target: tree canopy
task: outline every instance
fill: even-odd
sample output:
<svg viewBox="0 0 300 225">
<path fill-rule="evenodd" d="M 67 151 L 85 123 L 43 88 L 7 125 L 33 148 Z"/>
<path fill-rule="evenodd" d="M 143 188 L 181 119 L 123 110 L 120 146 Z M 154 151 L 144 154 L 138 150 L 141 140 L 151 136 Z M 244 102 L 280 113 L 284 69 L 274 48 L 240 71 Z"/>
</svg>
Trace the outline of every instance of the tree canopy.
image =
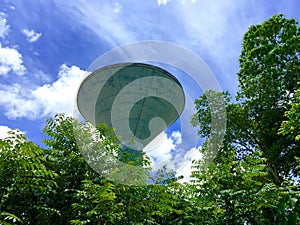
<svg viewBox="0 0 300 225">
<path fill-rule="evenodd" d="M 211 135 L 211 122 L 212 114 L 223 116 L 223 111 L 215 107 L 211 110 L 209 98 L 217 99 L 216 105 L 222 101 L 226 106 L 227 118 L 227 127 L 222 145 L 216 145 L 206 141 L 201 148 L 204 158 L 194 162 L 192 176 L 189 183 L 181 183 L 173 171 L 168 171 L 164 168 L 155 175 L 151 184 L 145 184 L 145 178 L 149 176 L 149 170 L 145 170 L 143 174 L 132 172 L 132 179 L 141 181 L 140 185 L 130 186 L 114 182 L 90 167 L 96 152 L 86 161 L 85 151 L 79 148 L 74 125 L 82 128 L 79 135 L 86 135 L 93 144 L 88 146 L 96 150 L 101 144 L 103 154 L 114 151 L 116 159 L 128 164 L 144 167 L 149 166 L 149 159 L 142 154 L 117 146 L 114 137 L 103 123 L 95 128 L 102 136 L 97 140 L 93 140 L 93 131 L 73 118 L 60 114 L 47 119 L 43 131 L 48 137 L 43 141 L 46 147 L 41 147 L 28 140 L 23 134 L 13 130 L 6 139 L 0 139 L 0 224 L 35 224 L 39 225 L 80 224 L 180 224 L 184 225 L 195 224 L 279 224 L 284 225 L 300 223 L 300 109 L 300 29 L 295 19 L 288 19 L 280 14 L 274 16 L 260 24 L 251 26 L 244 35 L 240 61 L 240 69 L 238 73 L 239 89 L 234 102 L 228 92 L 219 93 L 209 90 L 194 102 L 197 112 L 192 118 L 192 123 L 199 129 L 199 135 L 207 140 Z M 217 152 L 216 157 L 211 160 L 209 164 L 203 165 L 205 157 L 210 159 L 212 150 Z"/>
</svg>

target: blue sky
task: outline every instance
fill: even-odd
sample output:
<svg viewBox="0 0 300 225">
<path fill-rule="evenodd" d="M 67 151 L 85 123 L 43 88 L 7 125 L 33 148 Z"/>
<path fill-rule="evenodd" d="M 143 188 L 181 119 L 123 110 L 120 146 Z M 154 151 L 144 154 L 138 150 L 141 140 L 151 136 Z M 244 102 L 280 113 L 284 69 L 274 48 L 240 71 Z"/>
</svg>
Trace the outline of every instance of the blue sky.
<svg viewBox="0 0 300 225">
<path fill-rule="evenodd" d="M 74 99 L 78 86 L 88 67 L 95 59 L 111 49 L 127 43 L 145 40 L 161 40 L 178 44 L 191 50 L 203 59 L 216 76 L 223 90 L 228 90 L 233 96 L 238 87 L 236 73 L 239 68 L 238 60 L 241 48 L 242 36 L 250 25 L 259 23 L 277 13 L 282 13 L 287 17 L 293 17 L 300 21 L 300 2 L 296 0 L 280 0 L 276 1 L 262 0 L 244 0 L 240 1 L 232 0 L 225 1 L 219 0 L 212 1 L 196 0 L 148 0 L 144 1 L 132 0 L 100 1 L 74 0 L 70 1 L 4 0 L 0 4 L 0 137 L 5 137 L 7 129 L 19 129 L 24 132 L 29 139 L 39 144 L 42 136 L 41 130 L 45 124 L 45 118 L 61 111 L 72 116 Z M 160 152 L 167 155 L 176 148 L 181 138 L 177 133 L 165 135 L 165 141 Z M 180 158 L 185 160 L 191 158 L 185 153 L 191 150 L 186 148 L 184 153 L 179 154 Z"/>
</svg>

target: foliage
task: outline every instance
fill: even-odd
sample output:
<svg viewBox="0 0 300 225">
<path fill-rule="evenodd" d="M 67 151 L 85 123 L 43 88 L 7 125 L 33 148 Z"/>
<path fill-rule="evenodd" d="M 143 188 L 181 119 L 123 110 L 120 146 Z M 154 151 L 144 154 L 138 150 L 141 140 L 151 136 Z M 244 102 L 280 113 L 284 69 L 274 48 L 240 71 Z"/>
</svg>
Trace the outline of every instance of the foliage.
<svg viewBox="0 0 300 225">
<path fill-rule="evenodd" d="M 208 168 L 204 168 L 199 165 L 195 166 L 196 170 L 193 174 L 194 179 L 193 182 L 194 186 L 193 199 L 198 210 L 195 220 L 201 224 L 270 224 L 274 221 L 269 220 L 269 214 L 274 215 L 277 193 L 275 184 L 269 183 L 265 183 L 267 174 L 266 170 L 265 160 L 258 155 L 245 157 L 243 160 L 237 160 L 235 149 L 225 149 L 230 146 L 224 146 L 224 151 L 220 153 L 218 159 L 212 164 Z"/>
<path fill-rule="evenodd" d="M 174 217 L 181 212 L 177 207 L 178 196 L 173 185 L 178 185 L 176 178 L 170 178 L 171 174 L 165 171 L 161 171 L 153 185 L 137 186 L 128 186 L 112 182 L 92 169 L 83 156 L 84 150 L 80 151 L 77 144 L 79 140 L 74 131 L 77 125 L 83 131 L 80 137 L 87 141 L 94 141 L 90 147 L 101 147 L 101 152 L 114 150 L 122 152 L 122 159 L 128 163 L 133 161 L 131 152 L 127 155 L 125 147 L 121 150 L 115 145 L 115 137 L 109 136 L 111 132 L 104 126 L 97 126 L 101 134 L 101 142 L 92 139 L 83 138 L 83 134 L 93 136 L 94 131 L 82 125 L 73 119 L 62 114 L 58 114 L 53 118 L 48 118 L 46 126 L 43 130 L 49 137 L 42 141 L 47 145 L 48 149 L 43 149 L 30 142 L 20 133 L 11 133 L 10 137 L 0 141 L 1 146 L 0 159 L 1 198 L 0 213 L 1 224 L 112 224 L 160 224 L 156 221 L 169 221 L 165 216 L 166 212 Z M 147 165 L 148 161 L 140 158 L 137 160 L 141 166 Z M 161 182 L 165 185 L 157 185 Z M 117 153 L 116 157 L 120 157 Z"/>
<path fill-rule="evenodd" d="M 283 177 L 289 176 L 290 173 L 295 174 L 296 163 L 294 157 L 299 155 L 300 144 L 294 140 L 278 134 L 279 127 L 285 119 L 284 114 L 292 108 L 289 102 L 293 101 L 293 96 L 297 89 L 297 81 L 300 81 L 300 29 L 297 23 L 294 19 L 286 19 L 281 14 L 273 16 L 261 24 L 257 25 L 251 26 L 244 36 L 242 49 L 240 59 L 240 69 L 238 76 L 240 89 L 236 100 L 240 100 L 240 105 L 239 110 L 245 113 L 243 118 L 247 126 L 242 129 L 247 133 L 243 137 L 246 141 L 250 139 L 257 144 L 249 146 L 255 149 L 259 148 L 268 160 L 268 165 L 270 173 L 275 183 L 279 184 L 283 181 Z"/>
<path fill-rule="evenodd" d="M 46 158 L 44 151 L 33 143 L 27 140 L 24 135 L 17 131 L 11 131 L 9 137 L 3 140 L 0 140 L 0 200 L 0 222 L 6 224 L 14 223 L 15 224 L 22 222 L 22 224 L 42 224 L 48 221 L 49 217 L 58 213 L 56 209 L 44 204 L 50 192 L 58 187 L 55 181 L 57 173 L 45 166 Z"/>
<path fill-rule="evenodd" d="M 220 93 L 209 90 L 195 102 L 197 112 L 192 118 L 192 123 L 198 127 L 200 136 L 209 139 L 212 131 L 212 119 L 218 111 L 210 109 L 209 95 L 217 99 L 222 98 L 226 107 L 227 125 L 222 146 L 215 146 L 218 154 L 211 164 L 207 165 L 204 160 L 195 164 L 193 192 L 194 196 L 193 203 L 198 209 L 199 214 L 190 218 L 202 224 L 299 224 L 299 184 L 295 181 L 299 166 L 299 154 L 300 146 L 297 137 L 299 133 L 298 87 L 296 82 L 300 80 L 300 30 L 295 19 L 287 19 L 280 15 L 275 15 L 259 25 L 251 26 L 244 36 L 242 50 L 240 58 L 240 71 L 238 72 L 239 90 L 234 103 L 230 103 L 230 97 L 227 92 Z M 202 147 L 203 154 L 210 154 L 211 148 L 207 140 Z"/>
<path fill-rule="evenodd" d="M 292 180 L 287 180 L 280 187 L 269 181 L 266 159 L 262 157 L 262 153 L 257 151 L 253 154 L 240 159 L 235 149 L 224 144 L 215 161 L 205 168 L 201 163 L 195 164 L 192 183 L 190 189 L 192 198 L 190 200 L 193 206 L 192 210 L 188 213 L 189 215 L 186 219 L 186 224 L 296 224 L 300 220 L 299 216 L 300 204 L 300 186 L 293 184 Z"/>
<path fill-rule="evenodd" d="M 293 140 L 294 138 L 296 141 L 300 141 L 300 82 L 298 82 L 298 86 L 299 86 L 292 98 L 292 100 L 290 104 L 291 106 L 289 110 L 285 112 L 285 116 L 288 120 L 283 121 L 281 125 L 281 130 L 280 128 L 279 134 L 285 135 L 287 139 L 288 138 Z"/>
<path fill-rule="evenodd" d="M 227 93 L 222 94 L 226 105 L 227 113 L 227 128 L 224 140 L 237 150 L 240 157 L 244 157 L 258 150 L 262 152 L 267 161 L 267 165 L 270 177 L 274 183 L 281 184 L 285 177 L 295 174 L 296 165 L 295 156 L 299 156 L 300 143 L 294 139 L 278 134 L 281 125 L 285 120 L 285 115 L 291 117 L 297 117 L 298 115 L 296 110 L 297 106 L 289 103 L 295 101 L 294 96 L 298 87 L 296 81 L 300 80 L 300 29 L 294 19 L 287 19 L 280 15 L 275 15 L 259 25 L 251 26 L 244 35 L 243 44 L 240 60 L 240 71 L 238 72 L 239 88 L 235 103 L 229 103 L 229 97 Z M 199 133 L 202 137 L 209 137 L 212 116 L 214 112 L 209 112 L 207 96 L 212 94 L 208 91 L 196 101 L 197 114 L 193 117 L 198 117 Z M 294 124 L 296 129 L 298 126 L 299 120 L 295 119 Z M 215 92 L 214 96 L 221 95 Z"/>
<path fill-rule="evenodd" d="M 46 120 L 46 125 L 43 131 L 48 137 L 43 141 L 46 147 L 42 148 L 27 140 L 24 135 L 17 131 L 10 132 L 9 137 L 0 140 L 0 224 L 75 224 L 141 224 L 180 224 L 184 225 L 195 224 L 300 224 L 300 184 L 296 177 L 300 172 L 299 137 L 300 112 L 299 71 L 300 31 L 295 20 L 285 18 L 281 15 L 276 15 L 261 24 L 251 26 L 244 36 L 238 76 L 240 87 L 234 104 L 227 92 L 220 93 L 209 90 L 195 102 L 197 112 L 192 118 L 192 123 L 198 127 L 200 137 L 207 138 L 201 149 L 204 157 L 193 164 L 193 173 L 190 183 L 181 184 L 173 171 L 167 171 L 165 166 L 153 176 L 148 168 L 150 161 L 144 153 L 133 148 L 118 145 L 118 140 L 104 123 L 95 127 L 81 123 L 73 118 L 60 114 Z M 139 185 L 126 185 L 116 181 L 128 181 Z M 226 116 L 227 124 L 223 122 Z"/>
</svg>

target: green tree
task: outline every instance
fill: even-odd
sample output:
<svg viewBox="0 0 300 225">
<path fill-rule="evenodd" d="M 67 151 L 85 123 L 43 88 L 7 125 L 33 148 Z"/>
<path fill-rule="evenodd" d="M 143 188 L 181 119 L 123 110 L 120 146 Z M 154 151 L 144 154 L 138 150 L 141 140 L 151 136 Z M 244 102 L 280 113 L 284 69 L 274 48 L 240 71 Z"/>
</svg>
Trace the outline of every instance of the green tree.
<svg viewBox="0 0 300 225">
<path fill-rule="evenodd" d="M 192 118 L 193 124 L 199 128 L 199 135 L 207 139 L 201 149 L 204 157 L 194 164 L 191 184 L 180 184 L 173 171 L 168 171 L 164 168 L 154 175 L 152 185 L 145 185 L 149 175 L 149 161 L 144 153 L 117 144 L 117 140 L 104 124 L 95 127 L 79 122 L 73 118 L 60 114 L 46 120 L 46 125 L 43 130 L 47 137 L 44 141 L 44 149 L 29 141 L 20 132 L 11 132 L 9 137 L 0 141 L 0 224 L 7 224 L 125 224 L 245 224 L 249 225 L 260 224 L 300 224 L 300 185 L 295 178 L 299 173 L 299 150 L 300 98 L 298 81 L 300 80 L 300 30 L 295 20 L 285 18 L 281 15 L 275 15 L 261 24 L 251 26 L 244 36 L 240 62 L 241 66 L 238 75 L 240 88 L 235 102 L 231 104 L 229 94 L 208 91 L 195 102 L 197 112 Z M 129 186 L 108 177 L 121 181 L 138 184 Z M 227 126 L 226 131 L 224 120 L 227 116 Z M 124 167 L 119 167 L 121 162 Z"/>
<path fill-rule="evenodd" d="M 282 122 L 281 127 L 279 133 L 280 134 L 284 135 L 285 137 L 293 140 L 300 141 L 300 82 L 298 82 L 298 88 L 295 93 L 292 97 L 292 99 L 289 103 L 291 106 L 289 110 L 285 112 L 285 117 L 287 119 Z"/>
<path fill-rule="evenodd" d="M 57 188 L 57 183 L 54 181 L 58 174 L 45 166 L 46 158 L 44 151 L 33 143 L 27 140 L 23 134 L 18 131 L 12 131 L 7 138 L 0 140 L 0 224 L 42 224 L 49 223 L 49 218 L 53 215 L 58 215 L 58 211 L 53 207 L 46 204 L 49 193 L 50 193 Z"/>
<path fill-rule="evenodd" d="M 278 196 L 278 192 L 277 188 L 274 184 L 266 182 L 267 178 L 267 172 L 266 161 L 258 152 L 241 160 L 237 158 L 236 151 L 229 146 L 224 145 L 218 155 L 214 162 L 207 167 L 203 167 L 201 164 L 195 165 L 195 170 L 193 173 L 193 183 L 191 191 L 192 201 L 194 206 L 193 210 L 197 209 L 197 213 L 194 213 L 194 216 L 189 218 L 190 224 L 275 224 L 274 216 L 276 213 L 276 208 L 273 206 L 277 204 Z"/>
<path fill-rule="evenodd" d="M 226 105 L 227 115 L 227 127 L 224 140 L 237 150 L 241 158 L 256 151 L 261 151 L 266 159 L 270 177 L 275 184 L 281 184 L 283 178 L 295 174 L 296 163 L 295 156 L 299 156 L 300 144 L 294 139 L 278 134 L 282 122 L 285 121 L 285 113 L 291 109 L 294 98 L 297 88 L 297 83 L 300 79 L 300 29 L 294 19 L 287 19 L 281 15 L 275 15 L 261 24 L 251 26 L 245 34 L 243 40 L 243 44 L 240 59 L 240 70 L 238 74 L 239 86 L 240 88 L 237 94 L 235 103 L 229 103 L 229 97 L 227 93 L 223 93 L 224 101 Z M 200 136 L 208 138 L 211 125 L 210 123 L 211 113 L 209 109 L 208 97 L 211 93 L 206 93 L 203 97 L 196 101 L 196 107 L 197 113 L 192 120 L 198 119 L 199 131 Z M 218 113 L 218 111 L 212 113 Z"/>
<path fill-rule="evenodd" d="M 60 216 L 51 218 L 51 224 L 82 224 L 114 224 L 118 221 L 119 213 L 118 209 L 120 206 L 114 202 L 115 197 L 114 186 L 111 182 L 107 182 L 105 178 L 100 176 L 97 172 L 93 170 L 82 155 L 77 143 L 81 141 L 76 137 L 75 132 L 82 132 L 76 136 L 80 136 L 85 142 L 89 142 L 92 147 L 96 148 L 98 143 L 93 140 L 93 131 L 88 127 L 81 124 L 73 118 L 58 113 L 54 118 L 48 118 L 46 126 L 43 130 L 49 137 L 43 141 L 48 147 L 45 151 L 47 158 L 47 167 L 55 171 L 59 175 L 54 179 L 58 187 L 49 194 L 49 199 L 47 204 L 59 211 Z M 100 147 L 102 153 L 108 148 L 103 149 L 101 144 Z M 109 144 L 109 139 L 104 145 Z"/>
<path fill-rule="evenodd" d="M 212 117 L 223 116 L 223 110 L 211 110 L 212 103 L 208 100 L 214 98 L 219 102 L 221 97 L 226 106 L 227 116 L 227 125 L 223 145 L 219 146 L 206 141 L 202 149 L 204 156 L 218 152 L 217 156 L 208 166 L 205 161 L 196 163 L 194 175 L 196 179 L 192 193 L 199 197 L 194 198 L 193 203 L 198 209 L 201 219 L 195 214 L 195 221 L 203 221 L 199 224 L 295 224 L 299 222 L 299 183 L 294 181 L 299 165 L 299 154 L 300 146 L 297 140 L 299 119 L 297 93 L 297 83 L 300 79 L 300 30 L 297 23 L 294 19 L 287 19 L 280 15 L 275 15 L 261 24 L 251 26 L 245 34 L 240 59 L 240 71 L 238 72 L 239 88 L 236 98 L 236 102 L 230 104 L 230 97 L 228 93 L 220 93 L 208 91 L 195 102 L 197 112 L 192 118 L 193 124 L 199 127 L 199 136 L 210 139 L 212 130 Z M 209 212 L 214 212 L 212 216 L 208 216 Z"/>
<path fill-rule="evenodd" d="M 300 79 L 300 29 L 295 19 L 287 19 L 281 14 L 273 16 L 261 24 L 252 26 L 248 30 L 244 35 L 242 49 L 240 59 L 240 70 L 238 74 L 239 85 L 240 89 L 237 96 L 240 103 L 239 110 L 239 114 L 244 115 L 242 118 L 244 121 L 239 120 L 235 123 L 241 123 L 240 129 L 244 136 L 236 138 L 232 136 L 233 141 L 238 139 L 243 145 L 249 144 L 251 139 L 250 148 L 255 149 L 259 149 L 263 152 L 267 162 L 270 174 L 275 183 L 280 184 L 285 176 L 289 176 L 290 172 L 294 175 L 296 164 L 294 157 L 299 155 L 299 143 L 294 140 L 290 139 L 278 134 L 281 123 L 285 120 L 284 113 L 292 108 L 289 102 L 293 101 L 293 96 L 297 89 L 297 83 Z M 245 140 L 241 142 L 242 137 Z"/>
<path fill-rule="evenodd" d="M 123 163 L 134 164 L 141 166 L 148 165 L 148 158 L 138 157 L 129 149 L 121 148 L 115 144 L 117 137 L 111 136 L 112 132 L 104 125 L 98 125 L 96 129 L 90 126 L 82 124 L 70 117 L 59 114 L 52 118 L 47 119 L 47 124 L 44 129 L 49 138 L 43 141 L 49 148 L 44 152 L 47 152 L 47 166 L 55 171 L 58 175 L 55 180 L 59 187 L 51 193 L 48 204 L 60 212 L 59 218 L 51 218 L 52 224 L 68 224 L 69 222 L 73 224 L 168 224 L 169 218 L 175 219 L 177 214 L 181 213 L 180 208 L 177 204 L 178 195 L 175 187 L 178 187 L 177 179 L 171 179 L 166 171 L 161 171 L 161 174 L 167 174 L 167 177 L 159 179 L 152 185 L 129 186 L 110 181 L 106 178 L 108 174 L 101 174 L 101 170 L 111 169 L 106 160 L 111 163 L 115 163 L 114 158 L 109 153 L 115 152 L 116 159 L 121 159 Z M 144 180 L 146 174 L 138 174 L 132 173 L 132 177 L 128 177 L 128 170 L 124 179 Z M 93 170 L 90 166 L 91 164 L 100 174 Z M 166 183 L 163 186 L 156 183 Z M 95 137 L 99 134 L 99 140 Z M 79 143 L 81 149 L 77 148 Z M 122 170 L 118 172 L 122 175 Z"/>
</svg>

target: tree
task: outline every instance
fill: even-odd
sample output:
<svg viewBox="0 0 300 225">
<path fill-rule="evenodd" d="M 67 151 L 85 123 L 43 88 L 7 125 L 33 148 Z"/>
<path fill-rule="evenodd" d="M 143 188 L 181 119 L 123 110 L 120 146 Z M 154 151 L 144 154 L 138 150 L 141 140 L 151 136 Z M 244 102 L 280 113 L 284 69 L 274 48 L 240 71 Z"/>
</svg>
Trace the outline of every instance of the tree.
<svg viewBox="0 0 300 225">
<path fill-rule="evenodd" d="M 209 90 L 195 102 L 197 112 L 192 118 L 193 124 L 198 127 L 200 136 L 207 139 L 201 149 L 204 156 L 200 161 L 194 163 L 191 183 L 180 184 L 174 173 L 163 168 L 153 178 L 152 185 L 145 182 L 151 177 L 148 169 L 149 161 L 143 152 L 117 144 L 117 139 L 103 123 L 95 127 L 81 123 L 73 118 L 58 113 L 54 118 L 48 118 L 44 129 L 47 139 L 43 140 L 46 147 L 42 148 L 27 140 L 25 136 L 18 132 L 11 132 L 9 137 L 0 141 L 0 224 L 123 224 L 185 224 L 278 224 L 283 225 L 300 223 L 300 185 L 295 176 L 299 175 L 299 145 L 300 103 L 299 85 L 295 83 L 300 79 L 299 42 L 300 32 L 295 20 L 285 18 L 281 15 L 276 15 L 261 24 L 251 26 L 244 36 L 240 60 L 241 66 L 238 76 L 240 89 L 234 103 L 230 102 L 230 95 L 226 92 L 219 93 Z M 122 162 L 124 171 L 117 170 Z M 227 129 L 223 120 L 227 115 Z M 124 185 L 126 179 L 129 183 L 138 185 Z M 223 118 L 219 122 L 216 118 Z"/>
<path fill-rule="evenodd" d="M 298 86 L 299 86 L 295 93 L 292 97 L 292 101 L 289 103 L 291 106 L 289 110 L 285 112 L 285 117 L 287 120 L 282 121 L 281 127 L 279 133 L 280 134 L 284 135 L 285 137 L 296 141 L 300 141 L 300 82 L 298 82 Z"/>
<path fill-rule="evenodd" d="M 44 151 L 33 143 L 27 140 L 23 134 L 18 131 L 12 131 L 6 139 L 2 140 L 0 138 L 0 224 L 44 224 L 49 222 L 49 218 L 53 215 L 57 215 L 58 212 L 55 208 L 45 204 L 48 194 L 58 187 L 54 179 L 58 176 L 55 172 L 45 166 L 46 158 Z"/>
<path fill-rule="evenodd" d="M 240 70 L 238 74 L 239 85 L 240 89 L 237 96 L 240 103 L 239 110 L 245 115 L 242 119 L 246 122 L 238 121 L 236 123 L 246 124 L 246 127 L 240 126 L 245 141 L 241 142 L 245 145 L 251 141 L 256 144 L 250 143 L 251 148 L 261 150 L 266 158 L 270 174 L 274 181 L 279 184 L 283 181 L 283 177 L 289 176 L 290 173 L 294 175 L 296 164 L 294 157 L 299 155 L 300 143 L 278 134 L 281 123 L 285 120 L 284 115 L 286 111 L 290 110 L 291 106 L 288 102 L 292 101 L 297 88 L 297 83 L 300 79 L 300 29 L 296 20 L 284 18 L 282 14 L 273 16 L 261 24 L 252 26 L 248 30 L 245 34 L 243 40 L 243 44 L 240 59 Z M 241 136 L 237 138 L 241 141 Z"/>
<path fill-rule="evenodd" d="M 10 222 L 14 224 L 64 224 L 171 224 L 183 211 L 179 199 L 183 192 L 177 193 L 179 187 L 183 189 L 174 177 L 174 173 L 169 173 L 165 170 L 160 171 L 155 180 L 153 185 L 130 186 L 111 181 L 91 168 L 88 162 L 95 159 L 96 153 L 100 153 L 104 160 L 112 158 L 106 158 L 105 152 L 116 151 L 115 158 L 121 158 L 126 163 L 134 163 L 141 166 L 147 164 L 147 159 L 143 160 L 143 157 L 136 157 L 135 153 L 115 145 L 115 137 L 110 136 L 111 132 L 104 126 L 91 127 L 80 123 L 74 119 L 58 113 L 54 118 L 48 118 L 44 130 L 48 138 L 43 141 L 48 148 L 43 149 L 30 142 L 22 135 L 18 133 L 12 133 L 10 137 L 4 140 L 0 140 L 0 176 L 1 186 L 0 219 L 1 223 L 6 224 Z M 87 159 L 83 157 L 85 148 L 79 150 L 78 142 L 88 144 L 92 151 L 92 158 Z M 133 179 L 145 179 L 144 174 L 133 174 Z M 100 134 L 100 139 L 95 139 L 95 133 L 97 129 Z M 79 132 L 81 140 L 74 133 Z M 104 164 L 100 169 L 106 169 Z"/>
<path fill-rule="evenodd" d="M 300 201 L 299 196 L 299 183 L 294 181 L 299 165 L 299 155 L 300 145 L 296 138 L 299 133 L 299 118 L 297 98 L 297 83 L 300 79 L 300 29 L 294 19 L 287 19 L 280 15 L 275 15 L 261 24 L 251 26 L 245 34 L 240 59 L 240 71 L 238 72 L 239 88 L 236 98 L 236 102 L 230 104 L 230 96 L 227 92 L 220 93 L 208 91 L 195 101 L 197 113 L 192 117 L 193 124 L 198 126 L 200 137 L 210 138 L 212 130 L 211 118 L 219 114 L 223 116 L 222 110 L 211 110 L 209 98 L 223 98 L 227 113 L 227 126 L 222 146 L 215 146 L 206 141 L 202 148 L 203 155 L 211 153 L 213 147 L 218 154 L 211 164 L 203 166 L 203 162 L 196 163 L 194 175 L 195 180 L 194 203 L 199 209 L 202 220 L 196 216 L 196 221 L 200 221 L 204 224 L 295 224 L 299 222 Z M 208 212 L 213 212 L 213 216 L 207 218 Z"/>
<path fill-rule="evenodd" d="M 78 146 L 76 137 L 74 132 L 76 127 L 82 128 L 81 138 L 92 137 L 93 134 L 91 130 L 83 128 L 80 123 L 73 118 L 67 117 L 63 114 L 58 114 L 53 118 L 47 118 L 46 125 L 42 131 L 49 137 L 42 141 L 49 147 L 45 150 L 47 167 L 55 171 L 58 176 L 54 179 L 58 187 L 49 194 L 47 204 L 56 209 L 59 213 L 59 217 L 55 216 L 51 218 L 51 224 L 69 224 L 71 220 L 73 224 L 80 224 L 93 223 L 93 221 L 106 222 L 102 224 L 115 224 L 118 213 L 118 209 L 119 205 L 115 205 L 114 200 L 115 196 L 113 183 L 108 182 L 89 166 L 82 154 Z"/>
<path fill-rule="evenodd" d="M 261 24 L 251 26 L 245 34 L 243 40 L 243 44 L 240 59 L 240 71 L 238 72 L 239 90 L 237 94 L 235 103 L 229 103 L 229 97 L 227 93 L 223 93 L 224 102 L 226 103 L 227 115 L 227 128 L 224 140 L 237 150 L 237 153 L 242 157 L 252 154 L 256 151 L 261 151 L 266 159 L 270 177 L 275 184 L 281 184 L 284 178 L 295 174 L 296 163 L 295 156 L 299 156 L 300 144 L 294 139 L 278 134 L 281 125 L 285 118 L 285 113 L 290 110 L 293 105 L 288 103 L 294 101 L 293 95 L 295 95 L 297 87 L 297 81 L 300 80 L 300 29 L 294 19 L 287 19 L 281 15 L 275 15 Z M 200 125 L 199 134 L 203 137 L 208 137 L 210 129 L 210 123 L 211 113 L 207 108 L 209 104 L 206 96 L 208 93 L 194 103 L 198 112 L 196 116 Z"/>
<path fill-rule="evenodd" d="M 278 202 L 278 192 L 277 188 L 274 184 L 266 182 L 268 180 L 267 173 L 266 160 L 261 157 L 261 153 L 257 152 L 253 155 L 246 157 L 242 160 L 236 158 L 236 150 L 231 148 L 230 145 L 224 145 L 214 162 L 207 167 L 203 168 L 201 164 L 195 165 L 195 170 L 193 173 L 193 187 L 191 195 L 193 196 L 192 200 L 197 211 L 191 223 L 188 224 L 193 224 L 197 223 L 202 224 L 275 224 L 274 216 L 276 213 L 276 208 L 274 207 Z"/>
</svg>

